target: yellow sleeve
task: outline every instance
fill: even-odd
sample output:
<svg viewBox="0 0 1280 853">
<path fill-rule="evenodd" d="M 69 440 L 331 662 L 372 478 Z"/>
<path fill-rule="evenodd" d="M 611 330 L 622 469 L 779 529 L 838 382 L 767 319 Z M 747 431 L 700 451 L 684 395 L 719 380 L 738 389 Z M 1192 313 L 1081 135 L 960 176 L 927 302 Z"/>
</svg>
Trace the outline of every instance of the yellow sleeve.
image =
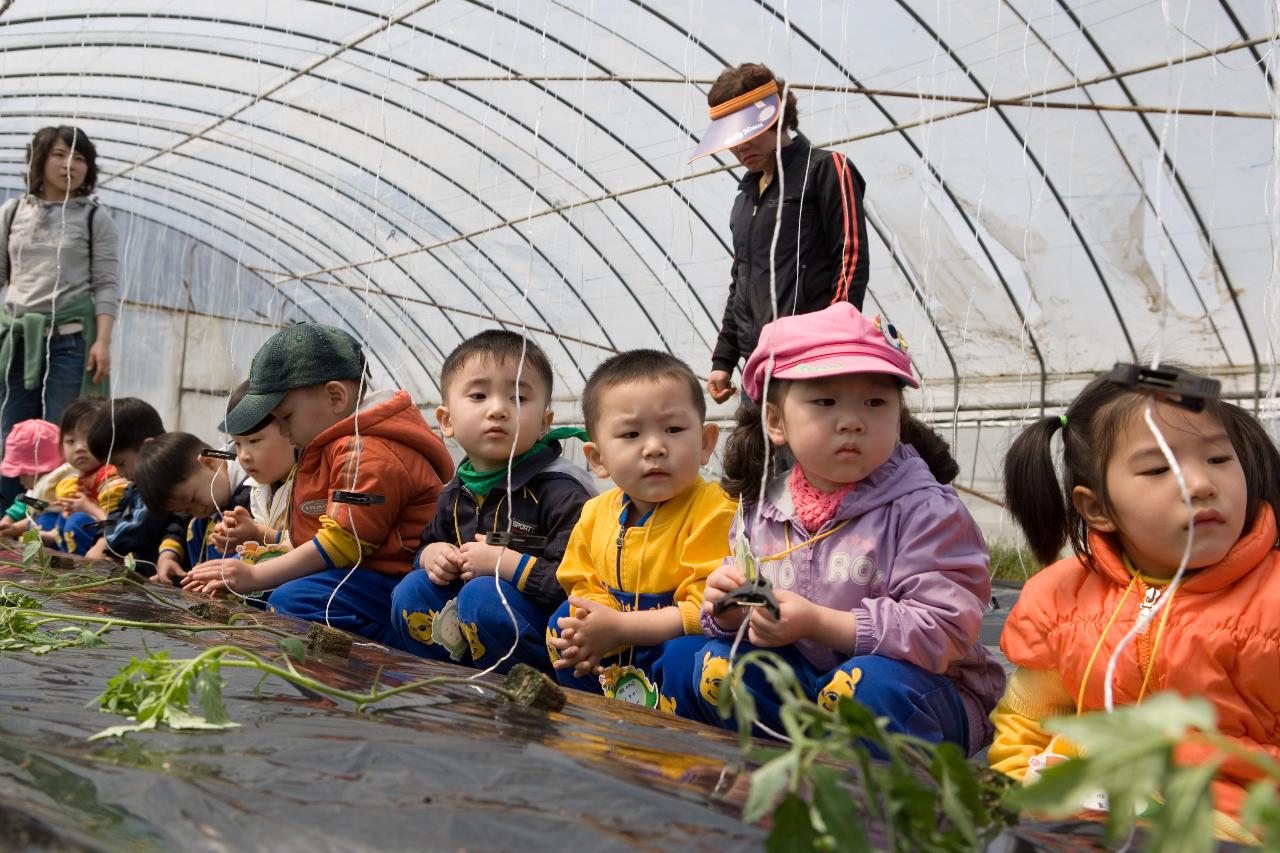
<svg viewBox="0 0 1280 853">
<path fill-rule="evenodd" d="M 109 514 L 117 508 L 121 501 L 128 482 L 124 477 L 116 475 L 110 478 L 100 487 L 97 497 L 97 502 L 104 512 Z"/>
<path fill-rule="evenodd" d="M 58 482 L 55 488 L 55 495 L 57 499 L 69 499 L 74 497 L 80 490 L 80 479 L 78 474 L 71 476 L 65 477 Z"/>
<path fill-rule="evenodd" d="M 691 519 L 688 535 L 681 550 L 681 580 L 673 596 L 674 602 L 680 609 L 684 634 L 700 636 L 703 632 L 700 619 L 707 578 L 730 553 L 730 529 L 736 510 L 736 503 L 725 494 L 718 484 L 713 483 L 706 486 L 706 496 L 696 502 L 693 511 L 697 517 Z"/>
<path fill-rule="evenodd" d="M 592 541 L 602 514 L 607 514 L 612 491 L 585 502 L 580 518 L 573 529 L 563 557 L 557 569 L 556 577 L 566 594 L 603 603 L 615 609 L 619 609 L 617 602 L 601 581 L 592 557 Z"/>
<path fill-rule="evenodd" d="M 315 542 L 329 558 L 336 568 L 348 568 L 356 564 L 357 560 L 377 550 L 377 545 L 362 540 L 358 540 L 344 527 L 327 515 L 322 515 L 319 520 L 321 525 L 314 538 Z"/>
<path fill-rule="evenodd" d="M 1029 758 L 1046 750 L 1054 736 L 1043 730 L 1040 724 L 1043 719 L 1075 712 L 1075 705 L 1057 670 L 1035 670 L 1019 667 L 1010 677 L 1004 694 L 991 716 L 995 729 L 994 741 L 988 751 L 988 760 L 991 768 L 1022 782 L 1027 771 Z"/>
</svg>

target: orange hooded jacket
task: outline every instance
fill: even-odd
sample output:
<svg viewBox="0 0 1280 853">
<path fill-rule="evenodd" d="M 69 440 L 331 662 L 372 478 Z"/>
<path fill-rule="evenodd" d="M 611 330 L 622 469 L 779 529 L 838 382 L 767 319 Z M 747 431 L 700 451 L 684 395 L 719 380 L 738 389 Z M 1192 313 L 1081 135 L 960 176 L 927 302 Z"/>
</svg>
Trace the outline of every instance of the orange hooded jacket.
<svg viewBox="0 0 1280 853">
<path fill-rule="evenodd" d="M 302 452 L 295 477 L 289 533 L 295 547 L 313 539 L 335 568 L 348 568 L 360 557 L 362 566 L 388 575 L 407 575 L 424 528 L 435 514 L 438 495 L 453 473 L 453 462 L 441 439 L 429 427 L 405 390 L 398 390 L 389 399 L 368 401 L 363 409 L 328 428 L 309 443 Z M 366 506 L 332 501 L 335 489 L 383 496 L 383 502 Z"/>
<path fill-rule="evenodd" d="M 1136 703 L 1145 696 L 1168 690 L 1205 697 L 1217 711 L 1219 730 L 1244 747 L 1280 760 L 1280 556 L 1275 515 L 1266 503 L 1220 563 L 1189 573 L 1148 629 L 1125 647 L 1117 663 L 1113 693 L 1115 705 Z M 1134 625 L 1150 585 L 1131 574 L 1113 537 L 1091 533 L 1089 540 L 1096 569 L 1073 557 L 1055 563 L 1028 581 L 1004 628 L 1000 646 L 1010 661 L 1037 674 L 1058 673 L 1062 685 L 1051 690 L 1081 713 L 1103 710 L 1107 663 L 1119 642 Z M 1014 683 L 993 716 L 998 732 L 989 756 L 994 767 L 1017 777 L 1025 770 L 1026 742 L 1042 737 L 1037 727 L 1009 712 Z M 1262 776 L 1252 765 L 1235 757 L 1226 759 L 1213 786 L 1216 809 L 1232 817 L 1238 815 L 1248 785 Z M 1210 749 L 1187 743 L 1176 752 L 1178 761 L 1192 765 L 1210 758 Z"/>
</svg>

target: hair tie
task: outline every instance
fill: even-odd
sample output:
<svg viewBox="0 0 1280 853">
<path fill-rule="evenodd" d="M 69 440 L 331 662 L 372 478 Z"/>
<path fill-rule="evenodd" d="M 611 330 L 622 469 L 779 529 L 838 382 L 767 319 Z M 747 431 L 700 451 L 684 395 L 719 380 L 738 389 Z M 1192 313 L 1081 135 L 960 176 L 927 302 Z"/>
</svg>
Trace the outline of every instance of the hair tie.
<svg viewBox="0 0 1280 853">
<path fill-rule="evenodd" d="M 1064 431 L 1067 428 L 1068 418 L 1066 414 L 1059 414 L 1059 419 L 1061 427 Z"/>
</svg>

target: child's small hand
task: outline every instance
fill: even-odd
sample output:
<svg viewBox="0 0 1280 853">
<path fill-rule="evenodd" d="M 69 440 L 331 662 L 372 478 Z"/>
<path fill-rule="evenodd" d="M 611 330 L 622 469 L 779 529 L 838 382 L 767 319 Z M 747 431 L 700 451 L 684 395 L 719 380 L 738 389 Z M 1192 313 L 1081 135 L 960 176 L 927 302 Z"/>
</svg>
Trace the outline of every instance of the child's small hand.
<svg viewBox="0 0 1280 853">
<path fill-rule="evenodd" d="M 799 640 L 807 638 L 817 618 L 816 605 L 802 596 L 789 591 L 775 589 L 774 594 L 779 606 L 779 618 L 775 619 L 765 608 L 756 608 L 748 629 L 748 640 L 754 645 L 765 648 L 772 648 L 790 645 Z"/>
<path fill-rule="evenodd" d="M 461 580 L 468 581 L 476 577 L 491 576 L 498 572 L 502 561 L 506 553 L 510 553 L 506 547 L 487 544 L 485 534 L 477 533 L 474 541 L 463 544 L 460 550 L 462 561 Z"/>
<path fill-rule="evenodd" d="M 80 512 L 90 513 L 92 509 L 97 507 L 96 501 L 91 501 L 82 491 L 78 491 L 69 497 L 57 499 L 55 502 L 60 507 L 65 514 Z"/>
<path fill-rule="evenodd" d="M 747 582 L 746 578 L 740 569 L 729 560 L 711 573 L 705 586 L 703 609 L 709 614 L 713 614 L 715 603 Z M 739 607 L 731 607 L 722 613 L 714 616 L 714 620 L 724 631 L 736 631 L 746 617 L 746 609 Z"/>
<path fill-rule="evenodd" d="M 50 547 L 56 547 L 59 543 L 60 538 L 57 530 L 41 530 L 39 534 L 43 544 Z M 88 553 L 92 554 L 92 550 Z"/>
<path fill-rule="evenodd" d="M 156 561 L 156 574 L 149 579 L 155 583 L 166 585 L 173 585 L 181 581 L 186 574 L 176 556 L 171 551 L 165 551 L 160 553 Z"/>
<path fill-rule="evenodd" d="M 621 643 L 620 631 L 622 614 L 606 604 L 574 596 L 569 597 L 571 615 L 560 619 L 558 625 L 565 644 L 561 649 L 562 658 L 553 664 L 554 668 L 564 669 L 572 666 L 575 677 L 581 677 L 597 671 L 602 657 Z"/>
<path fill-rule="evenodd" d="M 238 506 L 231 510 L 223 513 L 219 522 L 215 525 L 211 535 L 211 540 L 215 547 L 224 552 L 233 552 L 238 545 L 251 541 L 256 542 L 264 542 L 262 525 L 255 521 L 250 513 L 246 508 Z"/>
<path fill-rule="evenodd" d="M 428 545 L 422 552 L 419 558 L 419 564 L 427 573 L 432 583 L 438 585 L 448 585 L 458 578 L 463 569 L 464 560 L 461 551 L 452 544 L 445 542 L 436 542 Z"/>
<path fill-rule="evenodd" d="M 108 552 L 108 544 L 105 536 L 98 539 L 90 548 L 85 555 L 86 559 L 91 560 L 99 560 L 105 558 Z M 42 539 L 45 537 L 42 532 Z M 58 534 L 54 533 L 55 538 Z"/>
<path fill-rule="evenodd" d="M 201 563 L 193 567 L 182 580 L 182 586 L 186 589 L 208 593 L 214 593 L 225 589 L 243 594 L 254 591 L 258 588 L 255 584 L 254 566 L 239 559 L 213 559 Z"/>
</svg>

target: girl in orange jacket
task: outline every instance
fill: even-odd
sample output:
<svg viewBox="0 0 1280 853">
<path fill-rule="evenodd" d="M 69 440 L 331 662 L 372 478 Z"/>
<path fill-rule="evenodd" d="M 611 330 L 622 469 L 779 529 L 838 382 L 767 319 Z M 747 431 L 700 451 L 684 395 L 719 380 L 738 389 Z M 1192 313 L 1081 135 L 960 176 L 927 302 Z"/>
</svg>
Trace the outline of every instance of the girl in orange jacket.
<svg viewBox="0 0 1280 853">
<path fill-rule="evenodd" d="M 1277 555 L 1277 512 L 1280 508 L 1280 454 L 1258 421 L 1238 407 L 1212 398 L 1199 413 L 1103 377 L 1090 383 L 1062 416 L 1042 418 L 1017 437 L 1006 457 L 1004 475 L 1008 505 L 1036 557 L 1047 565 L 1069 539 L 1074 555 L 1052 564 L 1028 581 L 1004 628 L 1001 648 L 1017 669 L 992 717 L 997 733 L 988 755 L 992 767 L 1024 782 L 1038 776 L 1039 768 L 1078 754 L 1073 746 L 1045 732 L 1040 721 L 1052 716 L 1105 709 L 1108 663 L 1129 631 L 1166 596 L 1160 610 L 1119 653 L 1111 686 L 1115 705 L 1136 703 L 1161 690 L 1203 696 L 1215 706 L 1221 732 L 1248 749 L 1280 758 L 1280 559 Z M 1213 787 L 1220 837 L 1248 838 L 1236 821 L 1247 786 L 1261 776 L 1249 763 L 1233 757 L 1222 764 Z M 1186 483 L 1186 497 L 1145 419 L 1148 411 L 1166 440 Z M 1064 483 L 1059 483 L 1049 443 L 1055 433 L 1062 434 Z M 1178 752 L 1178 760 L 1192 764 L 1212 757 L 1188 744 Z M 1181 564 L 1189 535 L 1192 545 L 1180 583 L 1171 584 Z"/>
</svg>

